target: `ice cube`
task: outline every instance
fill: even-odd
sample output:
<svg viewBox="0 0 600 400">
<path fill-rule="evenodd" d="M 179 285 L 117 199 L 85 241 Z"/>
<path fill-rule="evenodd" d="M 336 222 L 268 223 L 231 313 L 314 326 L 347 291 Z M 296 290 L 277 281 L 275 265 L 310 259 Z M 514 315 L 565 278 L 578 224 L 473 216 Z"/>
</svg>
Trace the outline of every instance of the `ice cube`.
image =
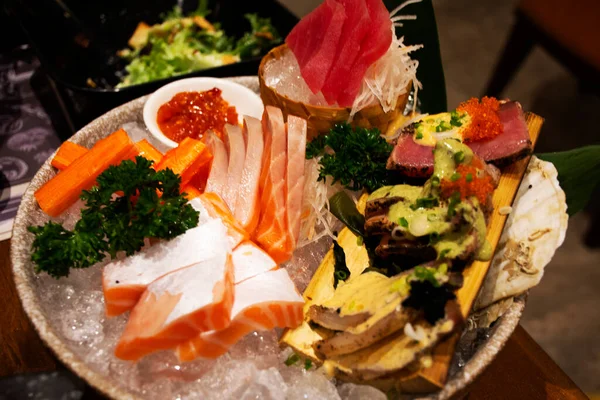
<svg viewBox="0 0 600 400">
<path fill-rule="evenodd" d="M 387 395 L 375 388 L 371 386 L 365 385 L 358 385 L 350 383 L 347 383 L 342 385 L 337 389 L 342 400 L 360 400 L 364 399 L 375 400 L 387 400 Z"/>
</svg>

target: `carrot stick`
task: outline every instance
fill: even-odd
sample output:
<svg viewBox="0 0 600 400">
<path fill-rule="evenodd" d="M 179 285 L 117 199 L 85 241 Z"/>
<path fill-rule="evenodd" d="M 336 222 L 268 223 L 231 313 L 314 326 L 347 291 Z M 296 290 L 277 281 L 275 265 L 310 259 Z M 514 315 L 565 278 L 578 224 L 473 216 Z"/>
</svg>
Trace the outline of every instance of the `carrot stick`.
<svg viewBox="0 0 600 400">
<path fill-rule="evenodd" d="M 145 139 L 136 142 L 125 159 L 129 159 L 134 160 L 137 155 L 142 156 L 149 160 L 154 161 L 154 165 L 156 165 L 160 162 L 163 157 L 162 153 L 159 151 L 151 144 Z"/>
<path fill-rule="evenodd" d="M 53 178 L 36 191 L 34 195 L 43 211 L 55 218 L 77 201 L 82 191 L 91 188 L 99 175 L 109 166 L 120 163 L 128 153 L 133 145 L 126 132 L 121 129 L 94 144 L 93 148 L 70 164 L 67 168 Z"/>
<path fill-rule="evenodd" d="M 189 201 L 201 195 L 202 193 L 201 191 L 192 185 L 190 184 L 185 185 L 187 186 L 182 187 L 181 191 L 182 193 L 186 193 L 186 197 Z"/>
<path fill-rule="evenodd" d="M 176 148 L 169 150 L 158 164 L 156 168 L 158 170 L 169 168 L 175 173 L 181 176 L 181 187 L 183 187 L 204 167 L 211 164 L 212 155 L 204 143 L 198 140 L 186 138 Z"/>
<path fill-rule="evenodd" d="M 60 170 L 66 169 L 70 164 L 83 155 L 89 151 L 84 147 L 69 141 L 65 141 L 59 148 L 51 163 L 52 166 Z"/>
</svg>

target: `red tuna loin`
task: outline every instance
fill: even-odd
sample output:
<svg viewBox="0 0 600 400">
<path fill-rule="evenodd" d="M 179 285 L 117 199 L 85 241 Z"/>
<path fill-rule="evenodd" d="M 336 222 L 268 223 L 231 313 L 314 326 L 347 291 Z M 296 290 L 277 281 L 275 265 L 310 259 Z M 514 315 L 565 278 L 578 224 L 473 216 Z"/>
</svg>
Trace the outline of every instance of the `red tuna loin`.
<svg viewBox="0 0 600 400">
<path fill-rule="evenodd" d="M 371 24 L 367 7 L 366 6 L 366 0 L 339 0 L 344 7 L 347 17 L 343 27 L 341 37 L 342 39 L 335 56 L 335 62 L 328 75 L 322 90 L 323 95 L 329 104 L 334 104 L 337 100 L 337 98 L 346 85 L 346 79 L 349 75 L 352 67 L 360 53 L 361 43 L 368 32 Z"/>
<path fill-rule="evenodd" d="M 350 74 L 343 80 L 346 86 L 338 98 L 338 105 L 345 107 L 351 107 L 360 90 L 364 76 L 368 68 L 376 61 L 384 55 L 391 45 L 392 39 L 392 25 L 389 13 L 385 6 L 381 0 L 366 0 L 366 4 L 370 18 L 369 29 L 361 44 L 359 56 L 350 71 Z"/>
<path fill-rule="evenodd" d="M 343 5 L 334 0 L 326 0 L 323 4 L 302 20 L 286 38 L 286 42 L 298 60 L 302 76 L 313 93 L 318 93 L 322 88 L 335 60 L 336 51 L 340 40 L 346 16 Z"/>
</svg>

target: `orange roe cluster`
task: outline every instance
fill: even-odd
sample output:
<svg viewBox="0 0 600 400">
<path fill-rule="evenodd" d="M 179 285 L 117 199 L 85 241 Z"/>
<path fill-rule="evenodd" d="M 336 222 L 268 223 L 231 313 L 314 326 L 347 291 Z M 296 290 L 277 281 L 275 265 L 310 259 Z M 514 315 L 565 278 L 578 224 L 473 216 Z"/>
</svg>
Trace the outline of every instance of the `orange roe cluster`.
<svg viewBox="0 0 600 400">
<path fill-rule="evenodd" d="M 494 190 L 494 185 L 491 176 L 483 170 L 483 165 L 480 160 L 474 159 L 471 165 L 460 164 L 456 169 L 455 173 L 451 179 L 441 179 L 440 186 L 442 197 L 449 198 L 456 192 L 460 192 L 461 200 L 474 195 L 479 200 L 480 204 L 486 204 L 489 196 Z M 478 171 L 480 175 L 478 178 Z"/>
<path fill-rule="evenodd" d="M 187 137 L 195 139 L 202 139 L 206 131 L 211 130 L 221 138 L 223 138 L 225 124 L 238 124 L 238 117 L 236 109 L 223 99 L 221 90 L 217 88 L 202 92 L 179 92 L 170 100 L 159 108 L 156 121 L 161 131 L 170 139 L 178 143 Z"/>
<path fill-rule="evenodd" d="M 470 142 L 485 139 L 490 139 L 498 135 L 503 132 L 503 127 L 498 115 L 499 106 L 499 102 L 496 98 L 490 97 L 483 97 L 480 102 L 477 98 L 472 98 L 465 102 L 461 103 L 457 109 L 458 113 L 466 113 L 470 116 L 471 120 L 468 126 L 463 130 L 462 135 L 465 142 Z"/>
</svg>

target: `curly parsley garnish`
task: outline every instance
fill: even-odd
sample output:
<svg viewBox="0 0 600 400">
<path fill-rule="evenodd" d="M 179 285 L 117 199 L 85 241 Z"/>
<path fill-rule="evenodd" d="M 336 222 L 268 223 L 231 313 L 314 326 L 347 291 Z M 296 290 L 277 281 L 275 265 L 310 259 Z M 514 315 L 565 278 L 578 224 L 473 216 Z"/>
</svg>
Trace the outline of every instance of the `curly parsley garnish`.
<svg viewBox="0 0 600 400">
<path fill-rule="evenodd" d="M 348 124 L 337 124 L 328 133 L 317 138 L 307 145 L 306 158 L 310 159 L 323 154 L 320 160 L 319 181 L 324 181 L 327 176 L 331 176 L 334 182 L 339 182 L 346 187 L 352 190 L 359 190 L 364 188 L 371 192 L 389 183 L 389 174 L 386 168 L 386 162 L 393 148 L 382 136 L 378 129 L 353 128 Z M 325 151 L 327 147 L 333 152 Z"/>
<path fill-rule="evenodd" d="M 108 253 L 113 259 L 118 252 L 124 251 L 129 256 L 140 250 L 146 238 L 171 239 L 198 225 L 199 213 L 188 204 L 186 199 L 180 192 L 180 177 L 168 169 L 156 171 L 152 168 L 152 162 L 138 155 L 135 162 L 127 160 L 118 165 L 107 168 L 97 179 L 97 185 L 88 191 L 83 191 L 81 198 L 86 203 L 81 212 L 81 217 L 71 232 L 61 225 L 51 221 L 42 226 L 31 226 L 27 229 L 35 235 L 31 258 L 38 273 L 44 271 L 56 279 L 68 275 L 71 268 L 86 268 L 104 259 Z"/>
</svg>

